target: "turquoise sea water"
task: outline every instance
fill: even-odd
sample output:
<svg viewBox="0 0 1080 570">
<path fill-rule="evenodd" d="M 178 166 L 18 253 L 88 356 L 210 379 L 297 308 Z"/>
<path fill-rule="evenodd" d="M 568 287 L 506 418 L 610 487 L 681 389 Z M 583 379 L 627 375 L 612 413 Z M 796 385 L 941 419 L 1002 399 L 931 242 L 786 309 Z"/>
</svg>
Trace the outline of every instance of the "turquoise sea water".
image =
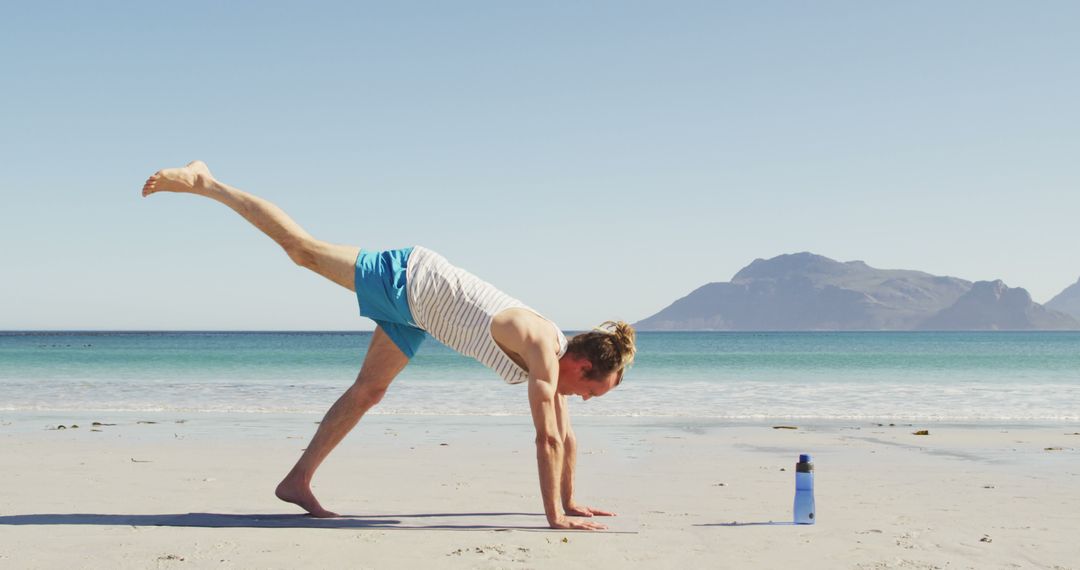
<svg viewBox="0 0 1080 570">
<path fill-rule="evenodd" d="M 1080 332 L 959 332 L 743 333 L 705 332 L 701 333 L 640 333 L 638 359 L 621 386 L 602 398 L 573 404 L 575 415 L 602 416 L 693 417 L 731 419 L 801 418 L 826 419 L 914 419 L 956 421 L 1080 421 Z M 321 413 L 354 380 L 372 333 L 159 333 L 0 332 L 0 411 L 77 411 L 293 413 Z M 506 385 L 495 374 L 429 339 L 373 414 L 527 415 L 526 388 Z"/>
</svg>

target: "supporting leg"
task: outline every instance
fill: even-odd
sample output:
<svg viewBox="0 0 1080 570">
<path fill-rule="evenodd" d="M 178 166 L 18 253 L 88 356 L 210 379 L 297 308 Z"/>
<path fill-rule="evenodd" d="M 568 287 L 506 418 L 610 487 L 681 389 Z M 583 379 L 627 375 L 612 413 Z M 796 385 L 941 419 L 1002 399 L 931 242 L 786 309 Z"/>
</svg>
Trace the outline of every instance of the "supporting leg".
<svg viewBox="0 0 1080 570">
<path fill-rule="evenodd" d="M 284 501 L 296 504 L 316 517 L 333 517 L 338 515 L 323 508 L 310 489 L 311 482 L 316 470 L 328 455 L 359 421 L 366 411 L 379 402 L 391 382 L 407 363 L 408 359 L 381 328 L 377 326 L 357 380 L 332 406 L 320 424 L 312 440 L 296 464 L 276 489 L 276 496 Z"/>
<path fill-rule="evenodd" d="M 354 290 L 354 264 L 359 251 L 357 247 L 333 244 L 316 239 L 273 203 L 223 183 L 215 179 L 204 162 L 195 161 L 182 168 L 165 169 L 157 172 L 146 181 L 143 188 L 143 197 L 162 191 L 197 194 L 213 199 L 231 208 L 280 245 L 294 262 L 313 271 L 350 290 Z"/>
</svg>

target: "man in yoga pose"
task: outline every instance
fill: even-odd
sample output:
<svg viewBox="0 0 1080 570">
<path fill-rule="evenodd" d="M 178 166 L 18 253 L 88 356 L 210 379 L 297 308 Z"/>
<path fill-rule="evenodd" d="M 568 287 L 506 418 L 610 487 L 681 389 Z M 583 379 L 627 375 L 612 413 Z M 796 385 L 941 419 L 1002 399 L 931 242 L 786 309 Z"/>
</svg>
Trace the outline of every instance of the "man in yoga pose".
<svg viewBox="0 0 1080 570">
<path fill-rule="evenodd" d="M 603 529 L 605 525 L 566 517 L 610 516 L 614 513 L 579 505 L 573 495 L 576 443 L 568 413 L 566 396 L 581 396 L 584 400 L 605 394 L 620 382 L 625 368 L 632 362 L 635 351 L 635 332 L 626 322 L 608 322 L 598 329 L 567 340 L 558 327 L 528 307 L 467 272 L 452 265 L 436 253 L 420 246 L 388 251 L 372 251 L 324 242 L 311 236 L 274 204 L 215 180 L 205 163 L 195 161 L 184 167 L 161 170 L 150 177 L 143 186 L 143 197 L 161 191 L 197 194 L 225 204 L 279 244 L 294 262 L 356 293 L 361 315 L 371 317 L 377 325 L 357 379 L 330 408 L 305 452 L 275 490 L 279 499 L 296 504 L 315 517 L 339 516 L 323 508 L 309 487 L 317 467 L 369 409 L 380 401 L 394 378 L 405 366 L 427 334 L 492 368 L 508 383 L 527 382 L 529 403 L 536 433 L 536 450 L 543 507 L 550 527 L 561 529 Z"/>
</svg>

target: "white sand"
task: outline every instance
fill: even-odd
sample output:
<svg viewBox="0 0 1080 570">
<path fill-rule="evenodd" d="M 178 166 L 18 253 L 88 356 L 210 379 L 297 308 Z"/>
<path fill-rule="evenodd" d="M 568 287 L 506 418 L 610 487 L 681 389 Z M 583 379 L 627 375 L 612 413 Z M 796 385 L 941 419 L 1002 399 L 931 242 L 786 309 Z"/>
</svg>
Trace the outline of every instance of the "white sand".
<svg viewBox="0 0 1080 570">
<path fill-rule="evenodd" d="M 580 502 L 617 511 L 609 532 L 548 531 L 540 504 L 530 425 L 527 417 L 483 418 L 369 417 L 328 460 L 316 480 L 316 493 L 327 507 L 351 516 L 322 521 L 298 515 L 294 507 L 277 501 L 271 493 L 315 428 L 309 417 L 269 429 L 247 417 L 207 419 L 196 415 L 181 425 L 160 416 L 157 424 L 135 424 L 129 417 L 93 433 L 84 416 L 78 429 L 47 431 L 43 420 L 0 415 L 0 568 L 297 568 L 678 568 L 1080 568 L 1080 436 L 1076 425 L 1049 427 L 842 424 L 801 426 L 799 430 L 775 430 L 766 425 L 718 426 L 695 421 L 589 420 L 576 422 L 580 445 L 578 491 Z M 819 523 L 811 527 L 765 523 L 791 520 L 794 462 L 801 451 L 815 454 Z M 926 427 L 929 437 L 910 434 Z"/>
</svg>

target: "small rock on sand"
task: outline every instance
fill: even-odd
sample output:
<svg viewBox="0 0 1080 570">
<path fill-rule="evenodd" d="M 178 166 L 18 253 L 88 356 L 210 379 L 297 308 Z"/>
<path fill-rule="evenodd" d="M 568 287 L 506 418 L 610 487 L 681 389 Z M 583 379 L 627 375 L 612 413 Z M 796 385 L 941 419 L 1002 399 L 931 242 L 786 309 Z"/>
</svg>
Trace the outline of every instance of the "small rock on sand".
<svg viewBox="0 0 1080 570">
<path fill-rule="evenodd" d="M 925 436 L 929 435 L 929 431 L 927 430 L 920 430 L 913 432 L 913 435 L 921 436 Z"/>
</svg>

